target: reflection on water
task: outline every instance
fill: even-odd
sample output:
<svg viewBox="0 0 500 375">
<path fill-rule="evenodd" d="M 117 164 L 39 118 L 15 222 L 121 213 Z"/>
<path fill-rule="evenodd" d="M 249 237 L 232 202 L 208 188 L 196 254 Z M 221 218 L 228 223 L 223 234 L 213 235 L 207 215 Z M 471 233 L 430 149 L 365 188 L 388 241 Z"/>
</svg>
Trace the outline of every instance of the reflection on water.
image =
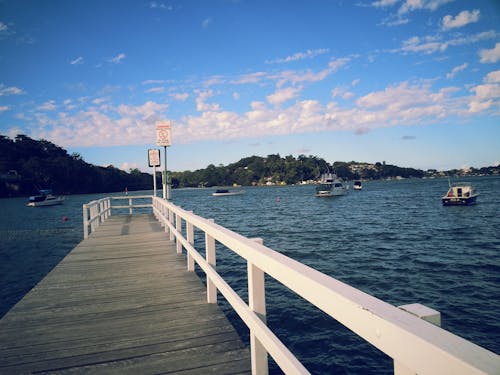
<svg viewBox="0 0 500 375">
<path fill-rule="evenodd" d="M 363 191 L 353 191 L 342 197 L 323 199 L 314 197 L 314 186 L 245 188 L 244 196 L 211 197 L 212 189 L 189 189 L 172 191 L 174 203 L 201 216 L 214 219 L 218 223 L 248 237 L 261 237 L 267 246 L 394 305 L 418 302 L 442 312 L 443 328 L 498 353 L 500 349 L 499 275 L 500 223 L 497 198 L 500 191 L 500 178 L 496 177 L 468 178 L 475 184 L 480 194 L 477 205 L 469 207 L 442 207 L 440 197 L 447 191 L 447 180 L 414 180 L 365 182 Z M 0 199 L 0 294 L 2 315 L 64 257 L 83 238 L 81 205 L 101 195 L 67 196 L 64 205 L 44 208 L 25 208 L 25 199 Z M 267 276 L 266 281 L 268 324 L 312 373 L 392 373 L 392 361 L 368 344 Z M 246 300 L 246 263 L 218 245 L 217 269 Z M 228 306 L 222 302 L 222 306 L 244 337 L 249 335 Z M 197 243 L 203 243 L 201 233 L 197 233 Z"/>
</svg>

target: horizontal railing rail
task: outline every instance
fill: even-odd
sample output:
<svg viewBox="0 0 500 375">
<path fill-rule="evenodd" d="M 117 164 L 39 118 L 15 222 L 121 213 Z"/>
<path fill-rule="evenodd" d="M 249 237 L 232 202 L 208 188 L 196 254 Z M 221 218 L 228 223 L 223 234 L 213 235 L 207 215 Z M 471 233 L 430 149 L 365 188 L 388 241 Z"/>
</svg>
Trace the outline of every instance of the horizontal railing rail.
<svg viewBox="0 0 500 375">
<path fill-rule="evenodd" d="M 97 229 L 101 223 L 103 223 L 108 217 L 112 215 L 112 210 L 128 209 L 129 214 L 133 214 L 134 209 L 145 208 L 152 208 L 152 196 L 148 195 L 142 195 L 134 196 L 127 196 L 107 197 L 97 200 L 95 200 L 83 205 L 83 224 L 84 238 L 87 238 L 89 234 Z M 147 200 L 150 202 L 145 204 L 134 204 L 134 200 Z M 114 201 L 122 201 L 127 200 L 129 204 L 113 204 Z"/>
<path fill-rule="evenodd" d="M 212 220 L 203 218 L 158 197 L 151 197 L 153 213 L 176 243 L 177 253 L 187 252 L 187 270 L 194 271 L 196 263 L 206 275 L 207 303 L 217 303 L 217 291 L 222 294 L 250 330 L 250 345 L 253 374 L 268 374 L 268 353 L 286 374 L 308 374 L 307 370 L 266 325 L 266 311 L 264 275 L 270 276 L 342 324 L 392 358 L 396 374 L 491 374 L 499 372 L 500 360 L 498 355 L 421 319 L 405 311 L 376 298 L 277 252 L 263 245 L 259 239 L 250 239 L 217 224 Z M 216 271 L 216 241 L 247 261 L 248 295 L 248 305 Z M 205 236 L 205 257 L 200 254 L 194 245 L 194 228 L 203 232 Z M 107 210 L 104 204 L 103 213 Z"/>
</svg>

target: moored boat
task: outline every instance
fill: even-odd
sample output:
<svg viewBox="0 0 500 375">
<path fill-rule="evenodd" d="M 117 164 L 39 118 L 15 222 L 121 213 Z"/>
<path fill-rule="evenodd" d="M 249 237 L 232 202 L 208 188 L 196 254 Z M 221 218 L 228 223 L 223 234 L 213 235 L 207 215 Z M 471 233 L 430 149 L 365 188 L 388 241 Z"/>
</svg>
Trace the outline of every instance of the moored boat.
<svg viewBox="0 0 500 375">
<path fill-rule="evenodd" d="M 353 185 L 353 189 L 356 190 L 362 190 L 363 187 L 362 184 L 361 180 L 355 180 Z"/>
<path fill-rule="evenodd" d="M 235 190 L 221 189 L 217 189 L 216 191 L 212 193 L 212 196 L 232 196 L 244 194 L 244 190 Z"/>
<path fill-rule="evenodd" d="M 42 189 L 44 190 L 39 190 L 39 194 L 34 196 L 30 196 L 27 206 L 34 207 L 47 206 L 58 205 L 63 203 L 65 197 L 55 196 L 53 195 L 51 189 Z"/>
<path fill-rule="evenodd" d="M 328 197 L 345 195 L 348 191 L 348 187 L 341 178 L 337 177 L 337 174 L 328 173 L 321 175 L 320 185 L 316 187 L 315 192 L 316 197 Z"/>
<path fill-rule="evenodd" d="M 457 184 L 450 185 L 446 195 L 442 197 L 442 203 L 444 206 L 459 205 L 472 205 L 476 203 L 477 196 L 479 195 L 471 184 L 465 183 L 455 183 Z"/>
</svg>

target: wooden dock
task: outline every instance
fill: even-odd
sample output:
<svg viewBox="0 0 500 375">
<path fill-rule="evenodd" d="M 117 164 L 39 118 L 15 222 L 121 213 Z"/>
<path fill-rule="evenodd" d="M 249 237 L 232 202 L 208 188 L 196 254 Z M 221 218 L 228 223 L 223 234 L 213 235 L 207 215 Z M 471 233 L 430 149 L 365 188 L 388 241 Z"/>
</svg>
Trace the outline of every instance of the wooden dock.
<svg viewBox="0 0 500 375">
<path fill-rule="evenodd" d="M 175 244 L 169 240 L 163 229 L 152 215 L 131 215 L 111 217 L 79 245 L 9 312 L 0 320 L 0 374 L 34 373 L 138 374 L 181 373 L 186 374 L 242 374 L 251 372 L 250 353 L 217 305 L 206 303 L 206 288 L 195 274 L 187 271 L 185 257 L 176 253 Z"/>
</svg>

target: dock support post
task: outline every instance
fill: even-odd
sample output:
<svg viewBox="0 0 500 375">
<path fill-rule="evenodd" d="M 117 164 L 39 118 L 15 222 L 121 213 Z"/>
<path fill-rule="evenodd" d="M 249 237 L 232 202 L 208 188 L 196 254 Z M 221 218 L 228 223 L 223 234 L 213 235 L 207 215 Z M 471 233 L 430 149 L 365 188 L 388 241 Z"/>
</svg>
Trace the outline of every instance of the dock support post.
<svg viewBox="0 0 500 375">
<path fill-rule="evenodd" d="M 248 292 L 249 306 L 260 318 L 266 324 L 265 280 L 265 276 L 263 271 L 250 262 L 247 262 L 248 282 Z M 250 332 L 252 374 L 267 375 L 268 373 L 268 355 L 266 349 L 252 332 Z M 253 238 L 252 241 L 263 244 L 263 239 L 259 238 Z"/>
<path fill-rule="evenodd" d="M 216 258 L 215 243 L 215 239 L 207 233 L 205 231 L 205 242 L 206 260 L 215 270 L 216 266 Z M 207 302 L 217 304 L 217 289 L 215 285 L 210 278 L 207 277 Z M 215 221 L 212 219 L 207 219 L 212 223 Z"/>
<path fill-rule="evenodd" d="M 186 220 L 187 240 L 191 245 L 194 245 L 194 229 L 193 224 L 187 221 Z M 188 271 L 193 271 L 195 270 L 194 259 L 192 255 L 191 255 L 189 251 L 187 251 L 187 267 Z M 192 210 L 188 212 L 192 213 Z"/>
</svg>

